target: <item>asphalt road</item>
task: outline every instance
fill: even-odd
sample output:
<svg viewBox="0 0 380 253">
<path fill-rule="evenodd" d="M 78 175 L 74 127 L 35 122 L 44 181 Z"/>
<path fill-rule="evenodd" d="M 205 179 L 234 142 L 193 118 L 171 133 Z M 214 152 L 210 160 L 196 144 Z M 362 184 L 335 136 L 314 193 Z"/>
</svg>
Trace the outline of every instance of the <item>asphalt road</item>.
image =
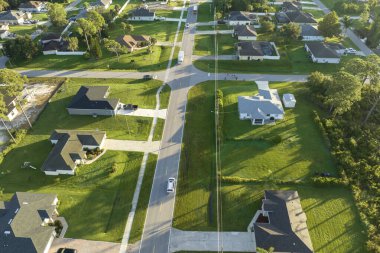
<svg viewBox="0 0 380 253">
<path fill-rule="evenodd" d="M 168 82 L 172 89 L 165 126 L 156 168 L 152 188 L 140 249 L 140 253 L 166 253 L 169 251 L 171 227 L 174 212 L 175 194 L 167 194 L 166 189 L 167 181 L 169 177 L 178 178 L 178 174 L 185 117 L 188 90 L 191 86 L 190 81 L 192 77 L 192 62 L 191 57 L 194 44 L 194 40 L 196 16 L 189 10 L 187 18 L 187 22 L 190 24 L 190 28 L 184 30 L 182 49 L 185 53 L 185 58 L 183 63 L 171 69 L 169 75 L 170 80 Z"/>
</svg>

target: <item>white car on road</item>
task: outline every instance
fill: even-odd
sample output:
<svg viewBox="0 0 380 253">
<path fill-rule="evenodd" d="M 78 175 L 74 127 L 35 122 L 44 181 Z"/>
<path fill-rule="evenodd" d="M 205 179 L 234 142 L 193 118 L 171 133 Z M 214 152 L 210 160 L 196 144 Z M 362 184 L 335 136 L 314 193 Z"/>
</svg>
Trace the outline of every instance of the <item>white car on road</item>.
<svg viewBox="0 0 380 253">
<path fill-rule="evenodd" d="M 172 177 L 168 179 L 167 188 L 167 193 L 173 193 L 175 189 L 175 178 L 172 178 Z"/>
</svg>

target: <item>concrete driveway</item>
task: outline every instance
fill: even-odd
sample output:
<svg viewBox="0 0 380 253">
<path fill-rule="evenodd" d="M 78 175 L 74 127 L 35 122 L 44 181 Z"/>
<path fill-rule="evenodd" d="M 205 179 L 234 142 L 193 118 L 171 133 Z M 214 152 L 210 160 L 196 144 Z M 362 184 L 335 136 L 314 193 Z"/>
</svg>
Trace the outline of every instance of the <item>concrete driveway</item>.
<svg viewBox="0 0 380 253">
<path fill-rule="evenodd" d="M 218 251 L 218 233 L 216 232 L 183 231 L 173 228 L 172 230 L 170 244 L 170 252 L 187 251 Z M 256 242 L 255 244 L 254 234 L 250 232 L 221 232 L 220 235 L 219 241 L 222 249 L 227 252 L 255 252 L 256 248 Z"/>
<path fill-rule="evenodd" d="M 106 139 L 106 141 L 104 147 L 105 149 L 110 150 L 126 151 L 143 152 L 158 153 L 160 146 L 160 142 L 158 141 L 148 142 L 150 141 L 136 141 L 124 140 Z"/>
<path fill-rule="evenodd" d="M 155 117 L 157 114 L 157 117 L 162 119 L 166 119 L 167 109 L 162 109 L 158 110 L 152 109 L 144 109 L 130 110 L 126 110 L 122 109 L 120 110 L 116 113 L 120 115 L 131 116 L 152 117 Z"/>
<path fill-rule="evenodd" d="M 50 247 L 49 253 L 56 253 L 59 248 L 71 248 L 76 249 L 81 253 L 118 253 L 120 248 L 120 243 L 115 243 L 99 241 L 94 241 L 78 239 L 64 238 L 56 238 L 53 242 L 51 248 Z"/>
</svg>

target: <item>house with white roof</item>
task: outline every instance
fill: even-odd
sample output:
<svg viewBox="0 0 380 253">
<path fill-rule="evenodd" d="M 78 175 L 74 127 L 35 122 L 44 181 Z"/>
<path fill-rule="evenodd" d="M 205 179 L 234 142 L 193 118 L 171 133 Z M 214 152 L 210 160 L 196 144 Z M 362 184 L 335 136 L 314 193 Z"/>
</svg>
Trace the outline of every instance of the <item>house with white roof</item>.
<svg viewBox="0 0 380 253">
<path fill-rule="evenodd" d="M 252 96 L 238 96 L 238 104 L 239 116 L 240 120 L 251 120 L 252 125 L 262 125 L 270 123 L 275 123 L 275 121 L 283 119 L 285 114 L 280 98 L 276 89 L 271 89 L 267 86 L 260 86 L 258 95 Z"/>
</svg>

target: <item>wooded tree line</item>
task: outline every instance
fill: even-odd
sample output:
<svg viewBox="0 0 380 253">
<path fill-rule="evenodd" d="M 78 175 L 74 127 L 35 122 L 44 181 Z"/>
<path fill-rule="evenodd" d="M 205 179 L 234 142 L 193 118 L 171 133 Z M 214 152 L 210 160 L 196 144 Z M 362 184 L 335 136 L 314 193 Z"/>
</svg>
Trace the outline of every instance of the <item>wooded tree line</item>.
<svg viewBox="0 0 380 253">
<path fill-rule="evenodd" d="M 317 72 L 312 73 L 308 79 L 307 86 L 309 87 L 311 96 L 316 103 L 327 111 L 329 115 L 322 120 L 322 124 L 331 144 L 332 153 L 343 178 L 349 182 L 352 188 L 361 219 L 365 224 L 368 235 L 367 248 L 373 252 L 380 252 L 380 135 L 380 57 L 372 55 L 365 58 L 354 58 L 344 63 L 340 71 L 330 76 Z"/>
<path fill-rule="evenodd" d="M 221 17 L 229 13 L 229 11 L 240 11 L 261 12 L 275 12 L 276 10 L 273 5 L 269 4 L 269 0 L 216 0 L 214 2 L 215 4 L 217 15 Z"/>
</svg>

